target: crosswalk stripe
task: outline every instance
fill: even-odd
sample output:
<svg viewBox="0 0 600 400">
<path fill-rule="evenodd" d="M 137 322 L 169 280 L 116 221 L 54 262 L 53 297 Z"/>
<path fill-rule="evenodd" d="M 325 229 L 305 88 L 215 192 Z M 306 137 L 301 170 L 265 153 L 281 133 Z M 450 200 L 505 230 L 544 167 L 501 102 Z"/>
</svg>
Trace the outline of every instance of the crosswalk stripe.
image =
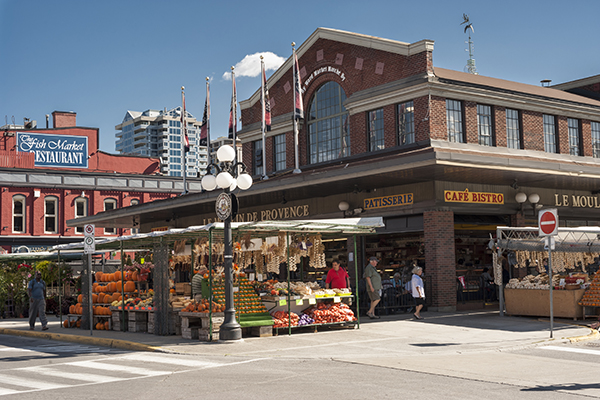
<svg viewBox="0 0 600 400">
<path fill-rule="evenodd" d="M 133 353 L 119 358 L 122 359 L 144 362 L 150 362 L 159 363 L 201 368 L 204 367 L 211 367 L 221 365 L 217 363 L 179 358 L 173 358 L 162 356 L 163 357 L 155 356 L 143 353 Z"/>
<path fill-rule="evenodd" d="M 16 376 L 0 375 L 0 384 L 6 384 L 36 389 L 53 389 L 66 387 L 68 385 L 62 384 L 57 384 L 48 382 L 44 382 L 36 379 L 29 379 L 21 378 Z"/>
<path fill-rule="evenodd" d="M 131 374 L 139 375 L 156 376 L 163 375 L 172 373 L 169 371 L 162 371 L 158 370 L 156 371 L 148 369 L 114 364 L 110 364 L 102 362 L 94 361 L 80 361 L 78 362 L 66 363 L 69 365 L 86 368 L 102 370 L 119 372 L 123 372 Z"/>
<path fill-rule="evenodd" d="M 19 369 L 19 371 L 25 371 L 30 372 L 41 375 L 57 377 L 88 382 L 99 383 L 104 383 L 118 381 L 126 378 L 108 376 L 93 374 L 70 372 L 67 373 L 63 371 L 57 370 L 52 370 L 45 367 L 27 367 Z"/>
<path fill-rule="evenodd" d="M 596 355 L 600 355 L 600 351 L 598 350 L 585 349 L 577 348 L 562 347 L 556 346 L 541 346 L 540 349 L 551 350 L 559 351 L 576 353 L 585 354 Z"/>
<path fill-rule="evenodd" d="M 12 394 L 21 393 L 21 392 L 14 390 L 2 388 L 0 388 L 0 396 L 3 395 L 8 395 Z"/>
</svg>

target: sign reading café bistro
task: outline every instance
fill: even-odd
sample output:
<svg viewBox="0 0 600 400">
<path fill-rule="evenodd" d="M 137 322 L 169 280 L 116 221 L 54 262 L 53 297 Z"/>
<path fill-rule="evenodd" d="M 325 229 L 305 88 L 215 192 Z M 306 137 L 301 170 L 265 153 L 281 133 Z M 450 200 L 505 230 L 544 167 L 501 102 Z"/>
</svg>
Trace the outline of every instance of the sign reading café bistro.
<svg viewBox="0 0 600 400">
<path fill-rule="evenodd" d="M 17 132 L 17 151 L 24 152 L 34 153 L 34 165 L 40 167 L 84 168 L 88 168 L 88 138 L 84 136 L 53 135 L 47 134 L 24 132 Z"/>
</svg>

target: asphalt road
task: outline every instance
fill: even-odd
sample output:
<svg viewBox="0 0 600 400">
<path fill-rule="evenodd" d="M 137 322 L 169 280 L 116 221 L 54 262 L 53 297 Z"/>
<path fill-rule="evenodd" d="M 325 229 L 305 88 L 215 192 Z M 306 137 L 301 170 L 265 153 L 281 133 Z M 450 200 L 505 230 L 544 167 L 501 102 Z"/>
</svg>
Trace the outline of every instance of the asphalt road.
<svg viewBox="0 0 600 400">
<path fill-rule="evenodd" d="M 600 355 L 600 343 L 592 342 L 570 345 L 559 344 L 552 346 L 526 347 L 517 350 L 445 353 L 423 351 L 418 354 L 395 357 L 351 358 L 319 356 L 319 348 L 306 350 L 307 357 L 289 356 L 275 357 L 171 354 L 128 351 L 18 337 L 2 336 L 0 344 L 0 397 L 10 399 L 146 399 L 150 398 L 183 399 L 207 398 L 212 399 L 305 399 L 388 399 L 408 398 L 415 399 L 566 399 L 600 398 L 600 381 L 596 372 Z"/>
</svg>

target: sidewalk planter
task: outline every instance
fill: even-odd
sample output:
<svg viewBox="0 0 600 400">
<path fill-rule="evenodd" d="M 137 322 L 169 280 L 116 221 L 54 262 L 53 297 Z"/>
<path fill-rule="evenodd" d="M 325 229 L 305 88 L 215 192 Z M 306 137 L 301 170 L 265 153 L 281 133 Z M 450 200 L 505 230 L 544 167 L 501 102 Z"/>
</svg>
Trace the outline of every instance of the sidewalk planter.
<svg viewBox="0 0 600 400">
<path fill-rule="evenodd" d="M 511 315 L 550 317 L 550 309 L 549 290 L 531 289 L 505 289 L 504 293 L 506 308 L 506 314 Z M 585 290 L 581 289 L 577 290 L 553 290 L 553 311 L 554 317 L 571 318 L 575 320 L 583 318 L 583 307 L 577 303 L 582 299 Z"/>
</svg>

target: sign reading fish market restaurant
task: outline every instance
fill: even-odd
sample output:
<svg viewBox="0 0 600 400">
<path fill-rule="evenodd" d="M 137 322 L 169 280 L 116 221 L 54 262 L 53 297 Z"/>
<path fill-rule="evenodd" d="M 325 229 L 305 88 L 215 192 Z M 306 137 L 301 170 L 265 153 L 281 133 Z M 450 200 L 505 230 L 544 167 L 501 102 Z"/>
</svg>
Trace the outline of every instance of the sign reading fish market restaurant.
<svg viewBox="0 0 600 400">
<path fill-rule="evenodd" d="M 37 133 L 22 132 L 17 132 L 17 151 L 24 152 L 34 153 L 34 165 L 40 167 L 84 168 L 88 168 L 88 138 L 84 136 L 53 135 Z"/>
<path fill-rule="evenodd" d="M 444 191 L 444 198 L 445 202 L 475 203 L 478 204 L 504 204 L 504 195 L 501 193 L 473 192 L 469 192 L 467 188 L 463 191 Z"/>
</svg>

